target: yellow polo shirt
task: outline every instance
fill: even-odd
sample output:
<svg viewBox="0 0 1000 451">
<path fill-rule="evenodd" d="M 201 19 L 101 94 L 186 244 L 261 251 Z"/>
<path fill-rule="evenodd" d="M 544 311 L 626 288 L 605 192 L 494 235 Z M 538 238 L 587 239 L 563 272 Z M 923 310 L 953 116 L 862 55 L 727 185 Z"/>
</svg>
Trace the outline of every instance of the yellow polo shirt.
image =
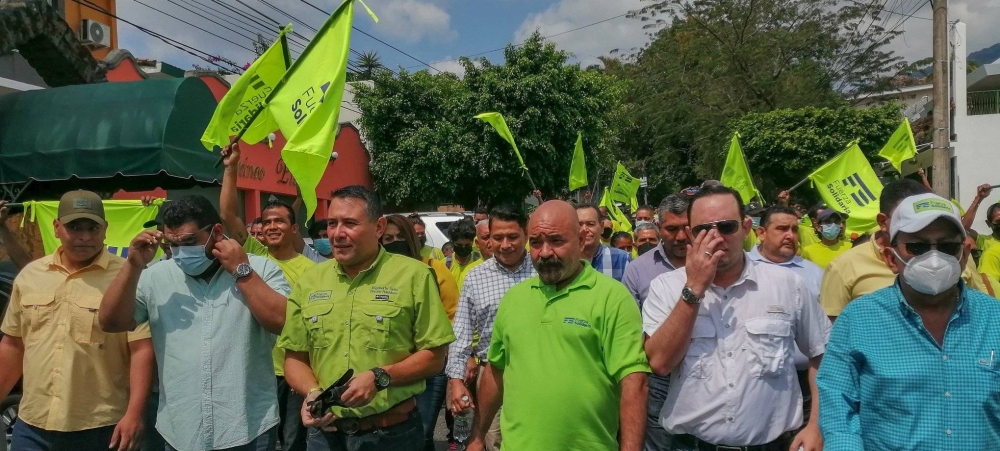
<svg viewBox="0 0 1000 451">
<path fill-rule="evenodd" d="M 454 277 L 443 261 L 430 258 L 426 258 L 421 260 L 430 267 L 433 271 L 439 287 L 439 293 L 449 321 L 453 321 L 457 310 L 459 294 L 459 288 Z"/>
<path fill-rule="evenodd" d="M 814 263 L 825 270 L 829 264 L 838 256 L 852 248 L 852 242 L 846 239 L 842 239 L 832 246 L 828 246 L 820 242 L 807 246 L 801 250 L 801 257 Z"/>
<path fill-rule="evenodd" d="M 8 308 L 0 329 L 5 334 L 22 339 L 24 346 L 23 371 L 23 397 L 20 404 L 18 417 L 27 424 L 47 431 L 72 432 L 114 425 L 123 417 L 128 403 L 129 389 L 130 342 L 151 338 L 147 322 L 142 324 L 132 333 L 104 333 L 96 317 L 103 295 L 126 261 L 103 250 L 93 264 L 72 273 L 61 263 L 62 247 L 56 252 L 28 264 L 15 279 Z"/>
<path fill-rule="evenodd" d="M 991 234 L 979 234 L 976 240 L 977 248 L 984 252 L 988 250 L 999 243 L 1000 243 L 1000 240 L 999 240 Z"/>
<path fill-rule="evenodd" d="M 432 258 L 443 261 L 446 258 L 441 249 L 424 244 L 420 250 L 420 254 L 423 259 Z"/>
</svg>

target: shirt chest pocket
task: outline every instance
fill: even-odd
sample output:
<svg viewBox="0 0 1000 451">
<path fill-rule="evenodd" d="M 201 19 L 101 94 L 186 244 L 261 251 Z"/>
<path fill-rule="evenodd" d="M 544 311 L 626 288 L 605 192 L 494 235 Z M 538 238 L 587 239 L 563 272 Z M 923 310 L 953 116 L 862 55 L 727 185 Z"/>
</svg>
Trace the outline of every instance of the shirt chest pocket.
<svg viewBox="0 0 1000 451">
<path fill-rule="evenodd" d="M 747 352 L 748 364 L 751 376 L 755 378 L 772 378 L 784 374 L 789 366 L 787 363 L 790 358 L 791 334 L 791 322 L 783 319 L 761 318 L 754 318 L 746 321 L 745 326 L 748 333 Z"/>
<path fill-rule="evenodd" d="M 302 308 L 303 319 L 306 327 L 309 344 L 313 348 L 324 348 L 330 346 L 331 342 L 329 335 L 335 332 L 333 330 L 335 321 L 331 314 L 333 307 L 333 303 L 310 304 Z"/>
<path fill-rule="evenodd" d="M 77 343 L 86 344 L 104 344 L 107 335 L 100 327 L 98 316 L 98 311 L 102 300 L 102 296 L 84 295 L 74 295 L 70 303 L 71 317 L 71 324 L 70 331 L 73 338 Z"/>
<path fill-rule="evenodd" d="M 707 379 L 712 376 L 714 368 L 714 354 L 717 346 L 716 331 L 711 318 L 698 317 L 692 330 L 691 339 L 683 360 L 680 378 Z"/>
<path fill-rule="evenodd" d="M 363 306 L 362 310 L 364 314 L 365 328 L 368 332 L 369 338 L 365 341 L 368 348 L 373 350 L 382 351 L 392 349 L 392 340 L 389 338 L 394 327 L 398 328 L 401 326 L 392 324 L 400 320 L 399 316 L 401 312 L 401 308 L 393 305 L 371 304 Z"/>
<path fill-rule="evenodd" d="M 29 341 L 36 338 L 39 338 L 39 334 L 49 334 L 54 333 L 60 322 L 58 309 L 54 301 L 55 293 L 34 293 L 22 295 L 20 302 L 22 309 L 22 319 L 25 335 L 24 339 Z"/>
</svg>

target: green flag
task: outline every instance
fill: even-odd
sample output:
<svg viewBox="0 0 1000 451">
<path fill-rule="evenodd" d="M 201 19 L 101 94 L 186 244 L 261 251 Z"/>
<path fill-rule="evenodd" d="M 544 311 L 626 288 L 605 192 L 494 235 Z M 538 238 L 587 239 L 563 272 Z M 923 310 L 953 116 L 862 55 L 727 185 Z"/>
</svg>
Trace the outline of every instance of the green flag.
<svg viewBox="0 0 1000 451">
<path fill-rule="evenodd" d="M 474 117 L 490 124 L 496 130 L 499 135 L 511 145 L 522 169 L 527 173 L 527 169 L 511 133 L 502 115 L 496 112 L 490 112 L 477 115 Z"/>
<path fill-rule="evenodd" d="M 725 186 L 733 189 L 740 193 L 742 199 L 745 204 L 749 204 L 754 197 L 762 197 L 754 185 L 739 141 L 739 133 L 734 133 L 731 142 L 722 175 L 719 181 Z"/>
<path fill-rule="evenodd" d="M 103 205 L 108 226 L 105 232 L 105 242 L 108 252 L 121 257 L 126 257 L 131 241 L 144 230 L 144 223 L 154 219 L 163 203 L 162 199 L 156 199 L 151 206 L 144 206 L 140 200 L 104 200 Z M 54 222 L 58 217 L 59 201 L 24 201 L 25 214 L 22 220 L 22 228 L 24 218 L 37 223 L 44 251 L 46 255 L 54 253 L 61 244 L 54 230 Z"/>
<path fill-rule="evenodd" d="M 848 216 L 847 225 L 848 234 L 853 232 L 866 233 L 876 226 L 876 217 L 879 212 L 879 200 L 883 186 L 869 162 L 855 141 L 845 151 L 822 166 L 809 176 L 825 203 L 831 208 Z"/>
<path fill-rule="evenodd" d="M 223 147 L 229 144 L 231 136 L 239 135 L 242 128 L 248 128 L 241 139 L 248 144 L 255 144 L 261 141 L 271 132 L 278 128 L 269 114 L 260 114 L 252 124 L 247 123 L 259 108 L 263 107 L 268 96 L 274 89 L 284 74 L 290 62 L 285 35 L 291 31 L 291 23 L 281 30 L 276 40 L 240 77 L 220 101 L 201 139 L 204 146 L 211 152 L 216 146 Z"/>
<path fill-rule="evenodd" d="M 879 153 L 879 155 L 889 161 L 896 170 L 900 172 L 902 162 L 915 157 L 917 153 L 916 145 L 908 118 L 903 118 L 902 122 Z"/>
<path fill-rule="evenodd" d="M 632 176 L 625 167 L 625 166 L 618 162 L 611 189 L 611 200 L 621 202 L 630 206 L 633 212 L 638 208 L 637 193 L 640 186 L 640 180 Z"/>
<path fill-rule="evenodd" d="M 569 178 L 569 190 L 573 191 L 577 189 L 588 185 L 588 179 L 583 148 L 582 137 L 582 133 L 578 133 L 578 137 L 575 148 L 571 164 Z"/>
<path fill-rule="evenodd" d="M 627 216 L 621 211 L 613 200 L 608 188 L 605 188 L 599 206 L 604 206 L 608 211 L 610 218 L 613 222 L 615 232 L 622 231 L 630 233 L 632 232 L 632 225 Z"/>
</svg>

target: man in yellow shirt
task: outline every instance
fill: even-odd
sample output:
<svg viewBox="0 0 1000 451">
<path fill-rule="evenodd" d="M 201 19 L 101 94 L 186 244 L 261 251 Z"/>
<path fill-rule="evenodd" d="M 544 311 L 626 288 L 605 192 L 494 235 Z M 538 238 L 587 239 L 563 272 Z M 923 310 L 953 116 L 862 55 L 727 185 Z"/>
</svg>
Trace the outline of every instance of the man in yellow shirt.
<svg viewBox="0 0 1000 451">
<path fill-rule="evenodd" d="M 107 228 L 102 201 L 96 193 L 73 190 L 62 197 L 54 226 L 61 245 L 55 253 L 29 263 L 15 279 L 8 308 L 0 329 L 4 335 L 0 343 L 0 398 L 4 398 L 23 375 L 23 395 L 11 444 L 12 450 L 80 450 L 137 449 L 142 432 L 144 407 L 150 393 L 155 362 L 148 323 L 140 324 L 134 331 L 126 333 L 106 333 L 101 330 L 97 317 L 103 295 L 123 266 L 124 260 L 108 252 L 104 243 Z"/>
<path fill-rule="evenodd" d="M 448 234 L 453 246 L 454 253 L 451 257 L 447 258 L 445 262 L 456 282 L 460 291 L 466 276 L 471 269 L 483 261 L 473 250 L 473 241 L 477 238 L 476 229 L 471 220 L 467 219 L 463 219 L 453 223 L 449 229 Z"/>
<path fill-rule="evenodd" d="M 844 237 L 845 219 L 840 213 L 832 209 L 822 209 L 817 212 L 817 222 L 816 233 L 820 235 L 821 242 L 809 245 L 802 249 L 801 256 L 807 260 L 811 261 L 821 268 L 825 269 L 833 259 L 852 247 L 852 243 Z"/>
<path fill-rule="evenodd" d="M 892 285 L 896 277 L 885 261 L 885 253 L 891 249 L 888 245 L 888 232 L 892 213 L 902 200 L 908 197 L 930 192 L 922 184 L 909 179 L 900 179 L 889 183 L 884 188 L 880 198 L 880 211 L 876 218 L 880 229 L 868 243 L 864 243 L 845 252 L 831 262 L 827 268 L 821 287 L 820 301 L 827 315 L 833 319 L 854 299 Z M 973 262 L 970 258 L 961 276 L 968 287 L 984 292 L 987 290 Z"/>
</svg>

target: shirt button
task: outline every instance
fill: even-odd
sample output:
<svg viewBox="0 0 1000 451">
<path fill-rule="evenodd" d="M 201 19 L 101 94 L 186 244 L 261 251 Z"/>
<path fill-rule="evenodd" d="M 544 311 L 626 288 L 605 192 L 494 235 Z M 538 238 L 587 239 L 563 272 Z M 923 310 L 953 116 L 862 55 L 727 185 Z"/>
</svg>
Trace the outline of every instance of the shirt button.
<svg viewBox="0 0 1000 451">
<path fill-rule="evenodd" d="M 348 353 L 346 351 L 344 354 L 344 357 L 348 357 Z"/>
<path fill-rule="evenodd" d="M 948 356 L 946 355 L 942 355 L 942 359 L 943 361 L 947 361 L 948 360 Z"/>
<path fill-rule="evenodd" d="M 732 357 L 732 352 L 728 352 L 727 355 L 727 357 Z"/>
<path fill-rule="evenodd" d="M 951 397 L 951 395 L 949 391 L 946 391 L 944 394 L 945 397 Z"/>
<path fill-rule="evenodd" d="M 734 422 L 734 417 L 728 417 L 727 420 L 729 422 Z"/>
<path fill-rule="evenodd" d="M 948 435 L 951 435 L 952 433 L 951 429 L 946 429 L 945 433 Z"/>
<path fill-rule="evenodd" d="M 733 383 L 729 383 L 729 387 L 732 388 L 736 387 L 735 386 L 735 384 Z M 732 421 L 732 419 L 729 420 Z"/>
<path fill-rule="evenodd" d="M 349 321 L 345 321 L 345 325 L 349 325 Z"/>
<path fill-rule="evenodd" d="M 726 325 L 725 323 L 725 328 L 727 328 L 727 329 L 731 327 L 731 325 L 727 323 Z"/>
</svg>

